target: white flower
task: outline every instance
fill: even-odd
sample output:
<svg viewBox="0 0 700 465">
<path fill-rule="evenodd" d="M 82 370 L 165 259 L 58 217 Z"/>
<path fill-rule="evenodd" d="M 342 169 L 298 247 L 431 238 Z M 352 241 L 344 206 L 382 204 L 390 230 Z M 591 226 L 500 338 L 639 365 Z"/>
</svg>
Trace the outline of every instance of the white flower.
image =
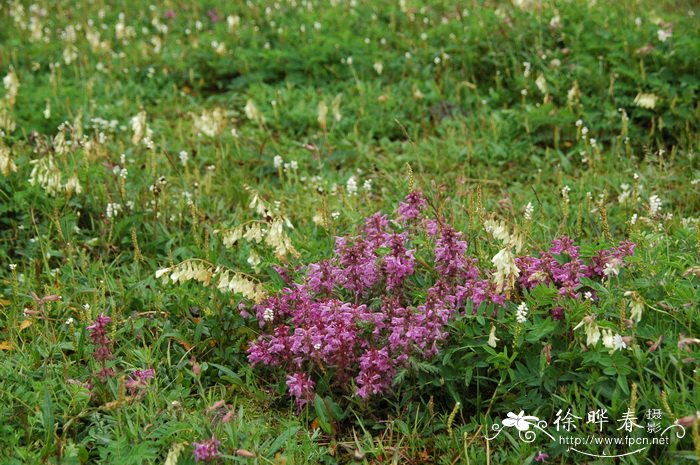
<svg viewBox="0 0 700 465">
<path fill-rule="evenodd" d="M 523 302 L 518 306 L 516 316 L 516 321 L 521 324 L 523 324 L 527 321 L 527 317 L 529 310 L 529 309 L 525 302 Z"/>
<path fill-rule="evenodd" d="M 152 137 L 152 131 L 148 126 L 146 121 L 147 117 L 146 111 L 141 110 L 137 115 L 133 116 L 130 120 L 130 124 L 133 132 L 132 139 L 132 143 L 136 145 L 143 140 L 146 145 L 148 140 Z"/>
<path fill-rule="evenodd" d="M 647 109 L 654 109 L 656 105 L 658 98 L 655 94 L 651 93 L 639 93 L 635 98 L 634 103 L 636 106 Z"/>
<path fill-rule="evenodd" d="M 66 326 L 67 325 L 72 325 L 74 323 L 74 319 L 71 317 L 69 318 L 65 321 Z"/>
<path fill-rule="evenodd" d="M 655 216 L 660 212 L 662 204 L 662 200 L 656 195 L 652 195 L 649 199 L 649 211 L 651 216 Z"/>
<path fill-rule="evenodd" d="M 491 219 L 487 219 L 484 223 L 484 227 L 486 231 L 490 234 L 496 239 L 501 241 L 505 244 L 508 244 L 510 242 L 511 238 L 503 221 L 496 221 Z"/>
<path fill-rule="evenodd" d="M 34 165 L 30 174 L 29 183 L 32 185 L 40 185 L 48 194 L 53 196 L 65 189 L 61 182 L 61 172 L 57 166 L 52 155 L 49 155 L 40 159 L 29 162 Z"/>
<path fill-rule="evenodd" d="M 273 160 L 273 162 L 274 168 L 279 169 L 283 164 L 284 163 L 282 158 L 280 155 L 276 155 Z"/>
<path fill-rule="evenodd" d="M 363 190 L 368 193 L 371 193 L 372 189 L 372 180 L 370 179 L 368 179 L 364 181 L 363 186 Z"/>
<path fill-rule="evenodd" d="M 535 82 L 536 85 L 542 94 L 548 94 L 548 87 L 547 82 L 543 74 L 539 74 Z"/>
<path fill-rule="evenodd" d="M 669 38 L 672 36 L 672 31 L 669 29 L 659 29 L 657 32 L 657 36 L 659 41 L 664 42 Z"/>
<path fill-rule="evenodd" d="M 113 218 L 115 217 L 119 214 L 122 209 L 122 205 L 118 203 L 108 203 L 106 207 L 106 214 L 107 218 Z"/>
<path fill-rule="evenodd" d="M 375 71 L 378 75 L 381 75 L 383 71 L 383 64 L 380 62 L 375 62 L 373 66 L 373 67 Z"/>
<path fill-rule="evenodd" d="M 187 162 L 188 162 L 189 156 L 188 152 L 183 150 L 179 152 L 179 156 L 180 162 L 183 166 L 186 166 Z"/>
<path fill-rule="evenodd" d="M 533 202 L 528 202 L 523 211 L 523 215 L 526 221 L 527 219 L 528 221 L 532 219 L 532 215 L 534 211 L 534 207 L 532 203 Z"/>
<path fill-rule="evenodd" d="M 618 201 L 619 203 L 623 203 L 630 197 L 631 193 L 630 189 L 630 185 L 626 183 L 624 183 L 620 186 L 622 190 L 622 192 L 618 196 Z"/>
<path fill-rule="evenodd" d="M 274 313 L 273 309 L 268 307 L 268 308 L 265 309 L 263 315 L 263 320 L 267 322 L 269 322 L 273 320 L 274 318 Z"/>
<path fill-rule="evenodd" d="M 82 187 L 76 175 L 72 175 L 68 180 L 64 186 L 65 191 L 70 195 L 74 193 L 79 195 L 82 191 Z M 122 170 L 125 171 L 127 170 Z"/>
<path fill-rule="evenodd" d="M 227 18 L 227 24 L 229 32 L 233 31 L 235 28 L 239 26 L 240 22 L 240 18 L 239 16 L 229 15 Z"/>
<path fill-rule="evenodd" d="M 259 124 L 264 124 L 265 119 L 261 112 L 260 112 L 252 99 L 248 99 L 244 108 L 245 113 L 247 118 Z"/>
<path fill-rule="evenodd" d="M 348 180 L 346 184 L 346 188 L 347 192 L 351 195 L 356 195 L 358 189 L 356 176 L 352 175 Z"/>
<path fill-rule="evenodd" d="M 509 289 L 513 287 L 516 279 L 519 275 L 520 269 L 516 266 L 513 255 L 510 248 L 506 247 L 498 252 L 492 259 L 492 262 L 496 269 L 494 275 L 494 279 L 497 288 L 497 292 L 501 292 L 505 289 Z"/>
<path fill-rule="evenodd" d="M 567 185 L 561 189 L 561 195 L 564 200 L 565 203 L 569 203 L 570 199 L 569 198 L 569 193 L 571 189 L 571 188 Z"/>
<path fill-rule="evenodd" d="M 19 80 L 14 70 L 10 69 L 8 73 L 3 79 L 3 85 L 6 90 L 5 99 L 9 102 L 10 106 L 14 106 L 16 98 L 20 85 Z"/>
<path fill-rule="evenodd" d="M 491 328 L 488 339 L 487 344 L 491 347 L 495 348 L 497 345 L 497 343 L 500 339 L 496 337 L 496 329 L 495 325 L 492 325 Z"/>
<path fill-rule="evenodd" d="M 585 326 L 585 330 L 587 338 L 586 345 L 591 346 L 595 345 L 600 339 L 601 334 L 600 329 L 598 325 L 595 321 L 595 315 L 590 315 L 583 318 L 583 320 L 573 329 L 575 330 L 579 329 L 581 326 Z"/>
<path fill-rule="evenodd" d="M 9 269 L 11 270 L 15 270 L 17 268 L 17 264 L 13 263 L 10 263 L 9 265 Z"/>
<path fill-rule="evenodd" d="M 612 275 L 618 276 L 621 267 L 623 263 L 621 259 L 617 258 L 613 258 L 608 262 L 607 262 L 603 270 L 603 274 L 607 277 L 609 277 Z"/>
<path fill-rule="evenodd" d="M 611 349 L 610 352 L 611 353 L 617 350 L 625 349 L 627 346 L 622 337 L 618 334 L 613 334 L 611 329 L 602 329 L 602 342 L 604 347 Z"/>
<path fill-rule="evenodd" d="M 12 159 L 10 149 L 3 145 L 0 145 L 0 173 L 6 176 L 11 172 L 17 172 L 17 167 Z"/>
<path fill-rule="evenodd" d="M 256 271 L 258 271 L 259 266 L 261 262 L 261 259 L 258 254 L 251 250 L 251 251 L 248 258 L 247 259 L 248 264 Z"/>
<path fill-rule="evenodd" d="M 641 320 L 643 312 L 644 306 L 644 302 L 641 296 L 635 291 L 627 291 L 623 294 L 627 297 L 632 297 L 629 303 L 630 309 L 630 318 L 638 322 Z"/>
<path fill-rule="evenodd" d="M 613 340 L 612 342 L 613 346 L 613 350 L 619 350 L 627 348 L 627 345 L 621 335 L 617 334 L 613 336 Z"/>
</svg>

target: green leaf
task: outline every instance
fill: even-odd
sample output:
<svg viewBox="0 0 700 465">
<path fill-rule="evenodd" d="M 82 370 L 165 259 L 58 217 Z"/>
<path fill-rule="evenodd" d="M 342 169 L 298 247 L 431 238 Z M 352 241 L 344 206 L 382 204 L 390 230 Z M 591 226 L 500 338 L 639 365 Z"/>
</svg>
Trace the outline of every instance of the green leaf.
<svg viewBox="0 0 700 465">
<path fill-rule="evenodd" d="M 46 385 L 43 386 L 42 415 L 43 422 L 45 429 L 45 444 L 48 445 L 53 443 L 53 439 L 55 427 L 54 413 L 52 400 L 50 394 Z"/>
<path fill-rule="evenodd" d="M 330 434 L 332 433 L 331 418 L 328 410 L 322 397 L 317 393 L 314 400 L 314 405 L 316 414 L 321 428 L 325 433 Z"/>
<path fill-rule="evenodd" d="M 546 319 L 535 323 L 525 337 L 526 341 L 531 342 L 535 342 L 540 340 L 555 330 L 557 326 L 557 322 L 550 319 Z"/>
<path fill-rule="evenodd" d="M 298 432 L 302 428 L 299 426 L 294 426 L 289 428 L 288 428 L 279 435 L 271 445 L 268 452 L 268 456 L 273 456 L 288 440 Z"/>
<path fill-rule="evenodd" d="M 237 384 L 242 384 L 243 382 L 240 376 L 232 371 L 231 369 L 222 365 L 210 362 L 209 365 L 218 369 L 225 377 L 225 379 Z"/>
</svg>

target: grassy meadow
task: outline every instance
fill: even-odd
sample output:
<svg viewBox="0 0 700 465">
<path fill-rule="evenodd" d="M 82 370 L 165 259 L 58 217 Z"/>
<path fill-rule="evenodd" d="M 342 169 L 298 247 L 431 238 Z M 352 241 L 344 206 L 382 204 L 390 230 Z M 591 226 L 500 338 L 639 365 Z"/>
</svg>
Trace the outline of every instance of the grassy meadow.
<svg viewBox="0 0 700 465">
<path fill-rule="evenodd" d="M 598 1 L 309 0 L 184 2 L 0 0 L 0 311 L 0 464 L 184 465 L 197 463 L 304 464 L 691 464 L 700 462 L 700 12 L 694 1 Z M 662 434 L 671 440 L 664 444 L 564 444 L 560 436 L 650 438 Z M 567 413 L 577 421 L 574 431 L 555 421 Z"/>
</svg>

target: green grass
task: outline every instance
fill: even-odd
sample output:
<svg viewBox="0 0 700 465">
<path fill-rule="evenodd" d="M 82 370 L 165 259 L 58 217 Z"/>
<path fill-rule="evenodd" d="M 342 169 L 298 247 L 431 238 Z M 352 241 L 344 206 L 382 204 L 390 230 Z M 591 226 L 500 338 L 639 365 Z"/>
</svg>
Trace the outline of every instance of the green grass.
<svg viewBox="0 0 700 465">
<path fill-rule="evenodd" d="M 700 337 L 698 260 L 700 249 L 700 104 L 700 23 L 695 2 L 545 2 L 524 10 L 505 2 L 394 1 L 180 2 L 92 2 L 3 2 L 0 6 L 0 75 L 14 72 L 20 83 L 14 104 L 5 96 L 0 105 L 0 161 L 11 157 L 0 177 L 0 463 L 193 464 L 191 443 L 216 435 L 222 442 L 223 463 L 308 463 L 529 464 L 540 449 L 550 454 L 549 463 L 582 463 L 583 456 L 541 443 L 525 444 L 509 431 L 487 444 L 485 430 L 511 410 L 552 420 L 558 409 L 571 406 L 580 417 L 597 405 L 618 417 L 633 403 L 638 412 L 659 407 L 667 422 L 699 412 L 698 345 L 678 346 L 683 337 Z M 250 368 L 244 350 L 261 330 L 238 315 L 239 296 L 196 284 L 165 285 L 154 277 L 156 270 L 194 257 L 250 274 L 272 293 L 283 285 L 273 265 L 290 268 L 331 256 L 335 236 L 352 233 L 366 215 L 393 211 L 414 184 L 422 189 L 442 216 L 466 234 L 471 253 L 487 268 L 500 245 L 483 230 L 483 219 L 494 216 L 523 233 L 528 254 L 547 248 L 552 239 L 566 233 L 589 253 L 626 238 L 638 243 L 629 267 L 599 290 L 598 318 L 634 340 L 631 348 L 611 354 L 599 346 L 586 349 L 584 330 L 572 330 L 592 310 L 591 303 L 569 302 L 565 324 L 549 330 L 546 316 L 554 301 L 545 288 L 526 296 L 535 320 L 525 333 L 516 332 L 510 309 L 496 318 L 466 317 L 453 322 L 450 341 L 435 360 L 409 370 L 391 394 L 365 403 L 346 393 L 329 393 L 326 407 L 297 411 L 276 372 Z M 251 188 L 295 226 L 287 232 L 299 255 L 279 259 L 265 246 L 224 247 L 221 231 L 261 217 L 248 207 Z M 620 459 L 588 463 L 696 463 L 700 458 L 700 433 L 689 428 L 685 438 Z M 99 383 L 86 328 L 100 313 L 111 315 L 115 378 Z M 62 186 L 75 174 L 83 192 L 50 194 L 38 181 L 31 185 L 32 170 L 51 157 Z M 124 380 L 133 369 L 155 368 L 149 387 L 134 399 L 124 393 Z M 630 298 L 625 291 L 636 291 L 645 303 L 643 320 L 631 329 L 623 326 Z M 154 148 L 134 140 L 130 119 L 144 110 Z M 197 119 L 217 108 L 213 136 L 199 133 Z M 234 418 L 226 424 L 210 406 L 223 399 Z M 493 350 L 485 344 L 492 323 L 503 341 Z M 654 94 L 654 109 L 636 105 L 639 94 Z M 659 215 L 648 210 L 652 194 L 663 200 Z M 253 249 L 262 259 L 257 271 L 247 261 Z M 61 300 L 39 303 L 33 296 L 61 295 Z M 350 176 L 357 177 L 357 196 L 346 189 Z M 531 222 L 522 216 L 529 201 L 535 207 Z M 115 218 L 107 215 L 108 203 L 122 206 Z M 298 168 L 273 165 L 275 155 Z M 657 31 L 672 29 L 672 36 L 661 42 Z M 255 458 L 235 456 L 238 449 L 254 452 Z M 165 461 L 182 444 L 178 461 Z M 265 118 L 255 119 L 249 101 Z M 328 107 L 324 125 L 318 108 Z M 554 362 L 544 361 L 548 346 Z M 569 185 L 569 202 L 560 194 Z"/>
</svg>

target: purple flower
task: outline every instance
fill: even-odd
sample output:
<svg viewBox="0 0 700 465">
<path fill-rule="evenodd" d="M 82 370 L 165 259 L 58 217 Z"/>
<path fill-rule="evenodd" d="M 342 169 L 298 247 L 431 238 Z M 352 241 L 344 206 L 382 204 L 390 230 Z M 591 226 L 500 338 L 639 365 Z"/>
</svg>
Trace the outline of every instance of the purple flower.
<svg viewBox="0 0 700 465">
<path fill-rule="evenodd" d="M 371 243 L 367 240 L 361 237 L 355 238 L 351 240 L 347 238 L 339 237 L 336 240 L 336 252 L 340 266 L 338 270 L 337 278 L 340 284 L 346 289 L 361 294 L 365 292 L 378 282 L 380 276 L 377 267 L 377 256 Z"/>
<path fill-rule="evenodd" d="M 220 22 L 221 18 L 218 14 L 217 10 L 215 9 L 210 9 L 207 13 L 212 23 Z"/>
<path fill-rule="evenodd" d="M 317 294 L 330 294 L 337 283 L 338 268 L 334 266 L 330 260 L 323 260 L 308 266 L 307 281 L 308 286 L 311 291 Z"/>
<path fill-rule="evenodd" d="M 424 216 L 427 201 L 416 191 L 408 195 L 399 207 L 393 223 L 385 215 L 377 214 L 367 217 L 355 236 L 337 237 L 333 255 L 303 268 L 291 269 L 284 289 L 251 306 L 262 332 L 248 347 L 248 359 L 251 364 L 274 367 L 284 374 L 289 392 L 301 409 L 313 399 L 316 387 L 312 374 L 322 373 L 333 388 L 356 384 L 356 396 L 367 398 L 387 392 L 393 384 L 398 368 L 406 366 L 409 359 L 428 360 L 436 355 L 447 338 L 452 319 L 470 306 L 474 314 L 479 313 L 481 304 L 491 304 L 494 315 L 519 293 L 499 292 L 489 270 L 479 270 L 477 258 L 467 256 L 467 243 L 460 232 L 442 221 Z M 617 247 L 599 252 L 590 263 L 581 257 L 579 247 L 567 236 L 554 239 L 550 248 L 536 255 L 515 257 L 516 263 L 520 270 L 519 285 L 526 290 L 542 285 L 555 286 L 561 298 L 581 298 L 583 278 L 601 278 L 607 269 L 621 266 L 623 258 L 633 253 L 634 243 L 622 243 Z M 558 303 L 551 311 L 551 319 L 564 319 L 564 303 Z M 430 245 L 434 242 L 434 260 L 430 260 Z M 305 276 L 292 276 L 298 270 L 305 270 Z"/>
<path fill-rule="evenodd" d="M 279 275 L 280 277 L 286 285 L 291 285 L 292 281 L 290 274 L 289 275 L 290 270 L 284 267 L 275 265 L 274 264 L 273 268 Z"/>
<path fill-rule="evenodd" d="M 372 395 L 383 393 L 390 387 L 394 378 L 395 368 L 388 351 L 386 347 L 379 350 L 373 349 L 366 352 L 360 357 L 360 370 L 356 380 L 358 386 L 357 395 L 364 399 Z"/>
<path fill-rule="evenodd" d="M 388 244 L 391 250 L 389 254 L 383 257 L 383 268 L 386 276 L 388 289 L 393 289 L 399 286 L 405 278 L 413 274 L 415 265 L 414 251 L 406 248 L 407 233 L 393 234 L 389 236 Z"/>
<path fill-rule="evenodd" d="M 211 439 L 204 440 L 201 443 L 193 442 L 192 445 L 194 448 L 193 455 L 196 462 L 204 461 L 205 462 L 211 461 L 218 457 L 220 453 L 218 449 L 220 445 L 220 441 L 216 439 L 215 435 L 212 435 Z"/>
<path fill-rule="evenodd" d="M 407 195 L 403 202 L 401 202 L 397 210 L 398 219 L 401 223 L 405 224 L 419 217 L 423 209 L 427 203 L 421 192 L 416 190 Z"/>
<path fill-rule="evenodd" d="M 602 277 L 606 275 L 606 268 L 612 265 L 619 269 L 624 263 L 624 258 L 633 255 L 636 244 L 629 241 L 621 241 L 618 246 L 604 250 L 598 251 L 592 259 L 593 264 L 592 268 L 593 274 L 599 277 Z"/>
<path fill-rule="evenodd" d="M 255 365 L 260 364 L 272 366 L 281 365 L 292 360 L 291 349 L 292 342 L 289 333 L 289 328 L 284 325 L 279 325 L 274 329 L 273 334 L 263 334 L 255 341 L 251 345 L 248 350 L 248 359 L 251 364 Z"/>
<path fill-rule="evenodd" d="M 164 12 L 164 17 L 167 19 L 173 19 L 176 17 L 176 13 L 172 10 L 168 10 Z"/>
<path fill-rule="evenodd" d="M 555 284 L 561 296 L 579 297 L 578 288 L 581 284 L 581 279 L 590 277 L 590 269 L 579 256 L 579 247 L 574 245 L 570 238 L 564 236 L 554 240 L 549 251 L 541 253 L 539 258 L 530 256 L 516 258 L 516 264 L 521 270 L 519 281 L 524 288 L 531 289 L 540 284 Z"/>
<path fill-rule="evenodd" d="M 93 324 L 87 327 L 91 341 L 96 345 L 109 344 L 109 341 L 106 334 L 106 329 L 107 325 L 111 323 L 111 318 L 103 314 L 97 317 L 97 318 Z"/>
<path fill-rule="evenodd" d="M 390 235 L 389 234 L 389 223 L 387 217 L 378 213 L 377 213 L 365 219 L 365 223 L 362 231 L 370 244 L 372 248 L 376 249 L 387 245 Z"/>
<path fill-rule="evenodd" d="M 533 459 L 534 461 L 539 462 L 545 462 L 549 457 L 549 455 L 540 451 L 535 456 Z"/>
<path fill-rule="evenodd" d="M 452 277 L 463 271 L 467 268 L 467 261 L 465 255 L 467 247 L 467 243 L 461 239 L 463 235 L 446 224 L 441 230 L 435 248 L 435 259 L 436 263 L 435 268 L 445 277 Z"/>
<path fill-rule="evenodd" d="M 572 239 L 567 236 L 563 236 L 552 241 L 552 246 L 549 251 L 550 253 L 558 255 L 561 254 L 567 254 L 573 258 L 578 258 L 579 254 L 579 247 L 575 246 Z"/>
<path fill-rule="evenodd" d="M 135 394 L 147 386 L 150 379 L 154 377 L 155 373 L 154 369 L 148 369 L 144 370 L 135 370 L 129 377 L 126 381 L 126 387 L 131 394 Z"/>
<path fill-rule="evenodd" d="M 286 383 L 290 394 L 292 396 L 296 399 L 297 406 L 301 409 L 308 403 L 312 401 L 315 395 L 314 389 L 315 384 L 306 373 L 296 373 L 287 377 Z"/>
<path fill-rule="evenodd" d="M 106 379 L 111 377 L 115 375 L 115 371 L 111 368 L 104 366 L 96 373 L 96 375 L 101 381 L 105 381 Z"/>
<path fill-rule="evenodd" d="M 439 225 L 437 221 L 433 219 L 426 219 L 425 224 L 426 230 L 430 236 L 436 236 L 438 232 L 439 228 Z"/>
<path fill-rule="evenodd" d="M 112 343 L 107 336 L 107 325 L 111 323 L 111 318 L 101 313 L 92 325 L 88 326 L 87 329 L 91 341 L 95 347 L 93 353 L 94 359 L 101 364 L 102 368 L 97 373 L 97 377 L 103 381 L 107 378 L 114 375 L 114 371 L 110 368 L 106 368 L 106 361 L 113 356 L 111 348 Z"/>
<path fill-rule="evenodd" d="M 555 320 L 563 320 L 564 318 L 564 310 L 563 308 L 559 306 L 559 307 L 552 308 L 550 314 L 552 319 Z"/>
</svg>

